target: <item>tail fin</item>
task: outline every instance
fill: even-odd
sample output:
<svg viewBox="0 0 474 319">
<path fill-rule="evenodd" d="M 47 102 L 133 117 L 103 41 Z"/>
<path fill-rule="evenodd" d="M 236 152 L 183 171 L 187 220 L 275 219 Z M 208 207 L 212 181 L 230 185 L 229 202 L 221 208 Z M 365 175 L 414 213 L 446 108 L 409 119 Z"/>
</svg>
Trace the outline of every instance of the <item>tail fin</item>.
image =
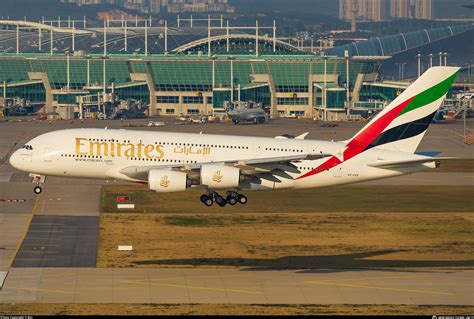
<svg viewBox="0 0 474 319">
<path fill-rule="evenodd" d="M 369 123 L 362 129 L 348 142 L 347 146 L 358 149 L 368 149 L 374 147 L 413 153 L 415 152 L 435 114 L 441 105 L 449 89 L 453 83 L 460 68 L 454 67 L 432 67 L 411 85 L 387 107 L 382 111 Z"/>
</svg>

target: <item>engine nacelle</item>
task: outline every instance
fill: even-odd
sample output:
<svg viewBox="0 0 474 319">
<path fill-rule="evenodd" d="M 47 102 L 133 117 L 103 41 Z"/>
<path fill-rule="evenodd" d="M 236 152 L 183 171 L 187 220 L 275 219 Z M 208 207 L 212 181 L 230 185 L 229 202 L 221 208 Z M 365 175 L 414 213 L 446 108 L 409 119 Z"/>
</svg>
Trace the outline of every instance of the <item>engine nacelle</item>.
<svg viewBox="0 0 474 319">
<path fill-rule="evenodd" d="M 157 192 L 176 192 L 183 191 L 187 188 L 191 186 L 186 173 L 179 172 L 168 170 L 153 169 L 149 171 L 148 179 L 149 185 L 150 190 L 153 190 Z"/>
<path fill-rule="evenodd" d="M 200 176 L 201 180 L 201 184 L 213 189 L 219 189 L 236 188 L 239 186 L 240 178 L 240 169 L 233 167 L 222 165 L 203 165 L 201 168 L 201 174 Z"/>
</svg>

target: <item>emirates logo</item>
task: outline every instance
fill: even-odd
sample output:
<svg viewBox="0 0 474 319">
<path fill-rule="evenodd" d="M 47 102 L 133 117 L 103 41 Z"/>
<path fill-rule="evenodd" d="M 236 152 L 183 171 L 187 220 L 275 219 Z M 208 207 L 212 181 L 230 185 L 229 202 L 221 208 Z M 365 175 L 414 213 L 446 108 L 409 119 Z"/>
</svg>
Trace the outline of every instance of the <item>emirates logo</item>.
<svg viewBox="0 0 474 319">
<path fill-rule="evenodd" d="M 222 175 L 220 170 L 218 170 L 214 172 L 213 177 L 213 181 L 217 183 L 220 183 L 222 181 L 223 177 L 223 175 Z"/>
<path fill-rule="evenodd" d="M 167 188 L 168 188 L 170 184 L 170 180 L 167 174 L 166 176 L 162 177 L 160 181 L 160 186 Z"/>
</svg>

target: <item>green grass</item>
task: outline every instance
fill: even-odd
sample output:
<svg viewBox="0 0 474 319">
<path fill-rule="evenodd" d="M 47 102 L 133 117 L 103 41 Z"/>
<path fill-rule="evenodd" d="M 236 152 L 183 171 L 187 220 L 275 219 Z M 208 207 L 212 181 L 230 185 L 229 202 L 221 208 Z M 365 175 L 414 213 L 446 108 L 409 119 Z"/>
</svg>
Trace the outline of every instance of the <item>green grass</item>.
<svg viewBox="0 0 474 319">
<path fill-rule="evenodd" d="M 226 206 L 222 208 L 215 205 L 209 208 L 200 203 L 199 198 L 203 191 L 191 190 L 178 193 L 156 193 L 144 187 L 130 186 L 102 186 L 101 213 L 120 213 L 116 207 L 116 195 L 127 195 L 135 205 L 136 209 L 122 212 L 175 214 L 188 213 L 273 213 L 362 212 L 459 212 L 474 212 L 474 186 L 346 186 L 305 190 L 289 190 L 265 192 L 245 192 L 249 200 L 247 205 Z M 187 223 L 194 223 L 190 219 Z"/>
<path fill-rule="evenodd" d="M 168 225 L 179 226 L 202 227 L 209 227 L 222 226 L 223 224 L 222 220 L 202 217 L 202 216 L 197 217 L 183 216 L 175 216 L 171 217 L 165 217 L 164 223 Z"/>
</svg>

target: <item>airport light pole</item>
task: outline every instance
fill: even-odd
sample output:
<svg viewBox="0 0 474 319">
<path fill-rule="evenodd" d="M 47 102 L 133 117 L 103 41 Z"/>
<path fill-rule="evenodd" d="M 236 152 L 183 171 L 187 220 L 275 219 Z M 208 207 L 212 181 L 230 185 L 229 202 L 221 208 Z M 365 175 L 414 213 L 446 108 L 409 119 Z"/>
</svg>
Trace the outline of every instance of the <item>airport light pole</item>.
<svg viewBox="0 0 474 319">
<path fill-rule="evenodd" d="M 229 53 L 230 51 L 230 33 L 229 24 L 229 20 L 227 20 L 226 23 L 226 52 Z"/>
<path fill-rule="evenodd" d="M 350 60 L 349 51 L 345 49 L 344 53 L 346 61 L 346 97 L 347 107 L 349 107 L 350 98 L 349 77 L 349 64 Z"/>
<path fill-rule="evenodd" d="M 67 69 L 67 85 L 66 87 L 68 91 L 70 88 L 70 52 L 68 51 L 64 52 L 66 53 Z"/>
<path fill-rule="evenodd" d="M 103 98 L 103 110 L 104 116 L 106 113 L 105 99 L 107 86 L 106 69 L 106 62 L 107 56 L 104 56 L 103 59 Z"/>
<path fill-rule="evenodd" d="M 448 53 L 446 52 L 444 52 L 443 56 L 444 54 L 444 66 L 447 66 L 447 59 Z"/>
<path fill-rule="evenodd" d="M 91 57 L 89 56 L 87 56 L 87 87 L 91 86 L 90 85 L 90 63 Z"/>
<path fill-rule="evenodd" d="M 429 59 L 430 63 L 429 64 L 430 68 L 433 67 L 433 55 L 431 52 L 429 55 Z"/>
<path fill-rule="evenodd" d="M 53 24 L 51 21 L 50 37 L 50 55 L 53 55 L 53 39 L 54 41 L 53 34 Z"/>
<path fill-rule="evenodd" d="M 276 26 L 276 22 L 277 21 L 273 20 L 273 52 L 276 52 L 276 30 L 277 32 Z"/>
<path fill-rule="evenodd" d="M 106 21 L 104 21 L 104 25 L 103 29 L 104 28 L 103 32 L 104 48 L 104 56 L 108 55 L 107 54 L 107 25 Z"/>
<path fill-rule="evenodd" d="M 168 27 L 167 20 L 165 20 L 165 47 L 165 53 L 167 56 L 168 52 Z"/>
<path fill-rule="evenodd" d="M 148 54 L 148 29 L 147 20 L 145 20 L 144 32 L 145 46 L 145 56 L 149 55 Z"/>
<path fill-rule="evenodd" d="M 442 66 L 442 62 L 443 52 L 439 52 L 439 66 Z"/>
<path fill-rule="evenodd" d="M 230 68 L 231 84 L 230 82 L 231 88 L 231 103 L 233 103 L 234 99 L 234 74 L 233 61 L 233 57 L 231 57 L 230 60 Z"/>
<path fill-rule="evenodd" d="M 327 119 L 326 109 L 327 107 L 327 60 L 328 58 L 325 54 L 324 57 L 324 76 L 323 95 L 323 120 L 326 121 Z"/>
<path fill-rule="evenodd" d="M 213 57 L 212 62 L 212 88 L 214 91 L 215 85 L 215 60 Z"/>
<path fill-rule="evenodd" d="M 211 31 L 210 18 L 208 21 L 208 55 L 210 58 L 211 54 Z M 192 26 L 192 15 L 191 17 L 191 28 Z"/>
<path fill-rule="evenodd" d="M 42 29 L 40 26 L 38 29 L 38 47 L 39 51 L 42 51 Z"/>
<path fill-rule="evenodd" d="M 421 75 L 421 54 L 419 53 L 417 54 L 418 66 L 418 79 Z"/>
<path fill-rule="evenodd" d="M 17 22 L 16 27 L 16 54 L 19 55 L 19 25 Z"/>
<path fill-rule="evenodd" d="M 75 49 L 75 22 L 73 19 L 72 24 L 72 50 L 74 53 Z"/>
<path fill-rule="evenodd" d="M 124 22 L 124 51 L 127 52 L 128 52 L 128 38 L 127 25 L 128 21 L 126 19 Z"/>
<path fill-rule="evenodd" d="M 255 42 L 256 40 L 256 46 L 255 50 L 256 54 L 255 54 L 257 58 L 259 55 L 259 24 L 257 19 L 256 21 L 256 37 Z"/>
</svg>

